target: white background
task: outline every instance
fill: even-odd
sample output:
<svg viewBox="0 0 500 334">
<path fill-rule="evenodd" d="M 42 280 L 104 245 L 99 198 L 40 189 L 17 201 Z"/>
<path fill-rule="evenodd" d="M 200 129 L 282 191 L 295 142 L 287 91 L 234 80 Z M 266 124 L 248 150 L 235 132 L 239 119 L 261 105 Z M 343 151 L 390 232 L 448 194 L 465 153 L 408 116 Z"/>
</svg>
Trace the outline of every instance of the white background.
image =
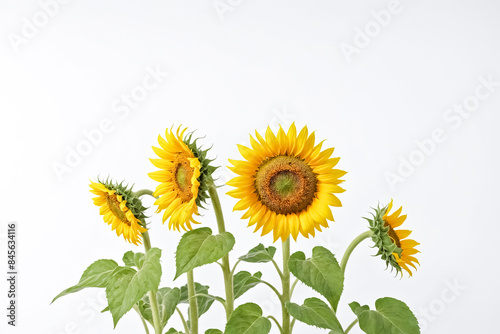
<svg viewBox="0 0 500 334">
<path fill-rule="evenodd" d="M 306 125 L 341 157 L 339 167 L 348 171 L 344 185 L 347 191 L 339 196 L 345 206 L 334 210 L 336 223 L 315 238 L 292 243 L 292 251 L 304 250 L 309 257 L 315 244 L 327 247 L 340 257 L 351 240 L 368 226 L 362 218 L 372 206 L 393 200 L 409 215 L 405 225 L 419 243 L 421 266 L 412 278 L 394 278 L 366 241 L 354 253 L 347 268 L 345 289 L 338 316 L 345 327 L 355 318 L 346 304 L 355 300 L 373 306 L 377 297 L 392 296 L 404 300 L 419 317 L 424 333 L 495 333 L 499 307 L 497 243 L 500 228 L 496 209 L 499 201 L 498 112 L 500 105 L 500 7 L 496 1 L 403 1 L 391 6 L 389 1 L 212 1 L 70 1 L 52 8 L 50 18 L 37 1 L 0 1 L 0 5 L 1 227 L 1 267 L 6 271 L 5 223 L 18 221 L 19 267 L 18 328 L 6 328 L 6 280 L 0 282 L 2 333 L 112 333 L 111 316 L 97 312 L 105 306 L 102 291 L 93 288 L 48 304 L 57 293 L 77 282 L 83 270 L 97 258 L 120 259 L 125 250 L 142 250 L 116 237 L 102 220 L 88 190 L 89 179 L 107 175 L 136 184 L 137 189 L 157 186 L 145 173 L 156 170 L 149 162 L 157 136 L 170 126 L 184 124 L 197 131 L 206 146 L 214 145 L 211 154 L 222 167 L 219 180 L 228 180 L 227 158 L 240 158 L 235 144 L 248 142 L 248 134 L 268 126 Z M 183 286 L 184 276 L 173 284 L 175 247 L 181 235 L 162 226 L 159 215 L 152 220 L 152 245 L 164 248 L 162 286 Z M 228 228 L 238 239 L 231 261 L 260 242 L 271 245 L 271 235 L 262 238 L 248 229 L 239 212 L 231 212 L 236 201 L 223 194 L 222 199 Z M 143 80 L 155 69 L 170 73 L 133 108 L 124 107 L 123 94 L 140 93 Z M 265 286 L 258 286 L 237 302 L 256 301 L 267 314 L 280 315 L 278 301 Z M 195 271 L 200 282 L 212 286 L 211 293 L 223 295 L 219 267 L 212 265 Z M 224 311 L 216 303 L 200 320 L 202 329 L 224 326 Z M 120 321 L 115 333 L 142 333 L 137 315 L 131 312 Z M 264 273 L 265 278 L 278 284 L 272 265 L 247 265 L 240 268 Z M 298 303 L 314 294 L 307 286 L 299 285 L 293 300 Z M 372 12 L 394 10 L 381 27 Z M 461 116 L 448 109 L 465 102 L 472 111 Z M 297 322 L 295 333 L 326 333 Z M 213 212 L 204 211 L 203 225 L 216 228 Z M 101 139 L 95 131 L 103 121 L 111 124 Z M 497 82 L 489 93 L 479 77 Z M 428 144 L 434 131 L 441 132 L 440 143 Z M 358 52 L 347 58 L 342 49 L 348 44 Z M 397 175 L 400 168 L 403 175 L 391 184 L 387 175 Z M 168 325 L 182 329 L 176 314 Z M 85 153 L 80 159 L 68 157 L 77 149 Z M 53 166 L 67 166 L 59 178 Z M 90 146 L 85 133 L 93 133 L 96 139 Z M 428 143 L 424 154 L 416 142 Z M 402 167 L 403 159 L 415 165 Z M 483 100 L 475 98 L 476 88 Z"/>
</svg>

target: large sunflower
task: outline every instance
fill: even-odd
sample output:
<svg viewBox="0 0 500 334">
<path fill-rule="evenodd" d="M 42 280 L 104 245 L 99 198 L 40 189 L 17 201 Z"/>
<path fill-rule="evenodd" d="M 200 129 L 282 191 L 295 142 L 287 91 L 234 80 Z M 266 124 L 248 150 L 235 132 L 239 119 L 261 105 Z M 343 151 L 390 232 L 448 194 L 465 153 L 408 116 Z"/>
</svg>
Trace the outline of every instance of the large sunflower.
<svg viewBox="0 0 500 334">
<path fill-rule="evenodd" d="M 239 199 L 233 210 L 247 210 L 242 219 L 249 218 L 249 226 L 256 225 L 255 231 L 262 229 L 262 236 L 272 231 L 275 242 L 279 237 L 284 241 L 291 235 L 296 240 L 299 233 L 306 237 L 315 235 L 315 230 L 321 231 L 322 227 L 328 227 L 327 220 L 334 221 L 330 206 L 340 207 L 342 204 L 335 194 L 346 191 L 338 185 L 344 180 L 338 179 L 347 173 L 338 169 L 334 169 L 340 158 L 331 158 L 334 148 L 322 149 L 322 142 L 316 145 L 314 132 L 309 134 L 306 125 L 298 135 L 296 127 L 293 123 L 286 134 L 281 126 L 276 136 L 268 126 L 264 139 L 256 130 L 255 135 L 256 139 L 250 136 L 251 148 L 239 145 L 239 150 L 245 160 L 229 160 L 233 166 L 228 167 L 238 175 L 226 184 L 237 188 L 228 192 L 230 196 Z"/>
<path fill-rule="evenodd" d="M 419 243 L 411 239 L 405 239 L 413 232 L 409 230 L 395 229 L 402 225 L 406 219 L 408 215 L 401 215 L 402 207 L 401 207 L 393 213 L 389 214 L 393 205 L 392 199 L 390 203 L 385 209 L 376 209 L 372 219 L 367 219 L 370 223 L 370 229 L 374 232 L 372 238 L 379 250 L 376 255 L 380 255 L 385 260 L 387 265 L 395 269 L 399 272 L 403 269 L 408 272 L 411 277 L 412 273 L 410 266 L 417 269 L 414 263 L 419 264 L 418 260 L 413 255 L 420 252 L 415 248 Z"/>
<path fill-rule="evenodd" d="M 121 184 L 115 184 L 111 182 L 91 182 L 90 187 L 90 192 L 96 195 L 93 199 L 94 204 L 100 208 L 100 213 L 106 223 L 112 226 L 112 230 L 115 230 L 118 236 L 123 235 L 124 239 L 136 245 L 142 243 L 142 233 L 148 230 L 141 225 L 141 220 L 144 216 L 143 212 L 145 209 L 139 199 L 135 197 L 132 191 Z"/>
<path fill-rule="evenodd" d="M 163 211 L 163 222 L 168 221 L 169 229 L 181 230 L 193 229 L 191 223 L 198 223 L 193 217 L 199 214 L 198 209 L 208 197 L 208 183 L 215 168 L 209 165 L 210 160 L 206 158 L 207 150 L 202 150 L 197 145 L 196 140 L 192 140 L 192 133 L 185 136 L 186 128 L 178 127 L 176 134 L 170 129 L 165 130 L 165 140 L 159 134 L 158 141 L 161 147 L 153 147 L 154 152 L 158 155 L 160 159 L 150 159 L 153 165 L 161 170 L 147 174 L 154 180 L 160 182 L 154 193 L 154 197 L 159 197 L 154 204 L 158 206 L 157 212 Z"/>
</svg>

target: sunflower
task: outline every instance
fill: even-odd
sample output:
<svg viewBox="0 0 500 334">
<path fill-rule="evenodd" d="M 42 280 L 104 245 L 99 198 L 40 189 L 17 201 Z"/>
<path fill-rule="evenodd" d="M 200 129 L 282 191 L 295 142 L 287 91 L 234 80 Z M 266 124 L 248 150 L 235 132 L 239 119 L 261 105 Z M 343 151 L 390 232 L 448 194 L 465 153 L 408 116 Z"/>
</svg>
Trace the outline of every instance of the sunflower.
<svg viewBox="0 0 500 334">
<path fill-rule="evenodd" d="M 191 223 L 199 224 L 193 217 L 199 215 L 198 207 L 202 207 L 208 197 L 208 188 L 212 179 L 211 175 L 216 168 L 209 165 L 212 160 L 206 158 L 208 150 L 202 150 L 197 145 L 197 140 L 192 139 L 192 132 L 185 136 L 186 128 L 179 127 L 175 133 L 170 129 L 166 129 L 165 140 L 159 134 L 158 141 L 161 147 L 153 147 L 154 152 L 158 155 L 160 159 L 150 159 L 153 165 L 161 170 L 147 174 L 154 180 L 160 182 L 153 195 L 158 198 L 154 204 L 158 206 L 157 213 L 163 211 L 163 222 L 168 221 L 169 229 L 174 229 L 180 231 L 180 227 L 185 230 L 192 229 Z"/>
<path fill-rule="evenodd" d="M 406 219 L 407 215 L 401 215 L 402 207 L 401 207 L 393 213 L 389 214 L 393 205 L 392 199 L 390 203 L 387 207 L 381 209 L 379 208 L 375 209 L 375 214 L 372 214 L 373 219 L 367 219 L 370 223 L 370 229 L 374 232 L 372 238 L 379 250 L 376 255 L 380 255 L 382 259 L 386 261 L 386 265 L 391 267 L 402 273 L 402 268 L 412 276 L 412 272 L 409 266 L 413 267 L 416 271 L 417 268 L 414 263 L 420 265 L 418 261 L 413 255 L 420 253 L 415 247 L 420 244 L 414 240 L 406 238 L 411 234 L 411 230 L 395 229 L 401 226 Z"/>
<path fill-rule="evenodd" d="M 315 235 L 315 230 L 321 231 L 323 227 L 328 227 L 328 220 L 333 221 L 333 217 L 329 206 L 343 206 L 335 194 L 346 191 L 338 185 L 344 180 L 338 179 L 347 173 L 338 169 L 334 169 L 340 158 L 331 158 L 334 148 L 322 149 L 323 142 L 315 145 L 315 132 L 309 134 L 306 126 L 297 134 L 296 125 L 292 124 L 286 134 L 281 126 L 276 136 L 268 126 L 264 139 L 256 130 L 255 135 L 256 139 L 250 136 L 251 148 L 238 144 L 239 151 L 245 160 L 229 160 L 233 166 L 229 167 L 233 172 L 240 175 L 230 180 L 227 184 L 236 188 L 228 192 L 230 196 L 239 199 L 233 210 L 247 210 L 241 219 L 249 219 L 249 226 L 255 225 L 255 232 L 262 228 L 262 236 L 273 231 L 274 242 L 280 237 L 284 242 L 290 235 L 296 240 L 300 232 L 306 238 Z"/>
<path fill-rule="evenodd" d="M 145 218 L 143 212 L 145 209 L 142 205 L 141 201 L 137 198 L 131 190 L 121 184 L 112 183 L 108 181 L 104 182 L 99 181 L 95 183 L 91 181 L 90 188 L 90 192 L 96 195 L 93 199 L 94 204 L 100 208 L 100 212 L 105 222 L 112 226 L 112 230 L 115 230 L 118 236 L 123 235 L 125 240 L 136 245 L 142 243 L 142 233 L 148 231 L 141 223 L 141 219 Z"/>
</svg>

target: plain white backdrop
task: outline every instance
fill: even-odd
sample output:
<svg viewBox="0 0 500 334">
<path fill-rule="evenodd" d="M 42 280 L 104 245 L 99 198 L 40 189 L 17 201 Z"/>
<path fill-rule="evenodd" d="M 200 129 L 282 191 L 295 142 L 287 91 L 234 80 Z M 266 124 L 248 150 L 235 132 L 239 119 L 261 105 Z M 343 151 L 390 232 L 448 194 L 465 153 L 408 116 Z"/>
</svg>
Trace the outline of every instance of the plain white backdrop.
<svg viewBox="0 0 500 334">
<path fill-rule="evenodd" d="M 0 1 L 0 137 L 1 269 L 6 272 L 6 224 L 12 220 L 19 224 L 19 269 L 18 328 L 8 327 L 2 310 L 1 333 L 113 333 L 111 315 L 98 312 L 106 306 L 101 289 L 91 289 L 65 297 L 49 305 L 55 294 L 77 282 L 84 269 L 99 257 L 119 260 L 126 250 L 142 251 L 116 237 L 102 220 L 88 190 L 89 179 L 107 175 L 136 184 L 137 189 L 157 186 L 146 174 L 156 169 L 149 163 L 158 134 L 173 125 L 183 124 L 197 130 L 220 168 L 220 183 L 231 177 L 226 167 L 228 158 L 240 158 L 235 144 L 247 144 L 249 133 L 282 124 L 308 125 L 341 158 L 339 167 L 347 171 L 344 194 L 339 195 L 344 207 L 334 209 L 335 223 L 315 238 L 292 243 L 292 252 L 301 249 L 309 256 L 313 247 L 322 244 L 340 257 L 352 239 L 367 228 L 362 216 L 379 201 L 384 204 L 392 198 L 409 215 L 404 227 L 414 230 L 413 236 L 419 243 L 421 266 L 412 278 L 394 278 L 366 241 L 353 253 L 347 269 L 345 289 L 338 315 L 345 327 L 355 318 L 346 303 L 355 301 L 373 306 L 378 297 L 391 296 L 404 300 L 418 316 L 424 333 L 496 333 L 499 304 L 497 257 L 499 184 L 498 131 L 500 99 L 500 7 L 497 1 L 419 1 L 415 0 L 337 1 L 263 1 L 237 0 L 171 1 L 54 1 Z M 232 209 L 236 201 L 226 196 L 227 186 L 220 189 L 228 228 L 238 239 L 231 262 L 260 242 L 270 246 L 272 238 L 253 233 Z M 159 215 L 152 218 L 152 244 L 164 249 L 162 286 L 185 285 L 184 276 L 174 283 L 174 250 L 181 235 L 162 226 Z M 257 286 L 237 302 L 256 301 L 267 314 L 279 315 L 279 304 L 266 286 Z M 211 286 L 211 293 L 223 295 L 219 266 L 211 265 L 195 271 L 200 282 Z M 200 320 L 202 329 L 223 328 L 225 312 L 216 303 Z M 137 315 L 131 312 L 120 321 L 115 333 L 137 333 L 143 331 Z M 272 266 L 247 264 L 240 269 L 263 272 L 265 279 L 278 283 Z M 293 299 L 297 303 L 314 294 L 310 288 L 299 284 Z M 214 212 L 204 210 L 203 225 L 216 228 Z M 297 322 L 295 333 L 326 333 Z M 1 310 L 6 309 L 6 280 L 0 280 Z M 169 325 L 181 329 L 179 318 L 174 314 Z"/>
</svg>

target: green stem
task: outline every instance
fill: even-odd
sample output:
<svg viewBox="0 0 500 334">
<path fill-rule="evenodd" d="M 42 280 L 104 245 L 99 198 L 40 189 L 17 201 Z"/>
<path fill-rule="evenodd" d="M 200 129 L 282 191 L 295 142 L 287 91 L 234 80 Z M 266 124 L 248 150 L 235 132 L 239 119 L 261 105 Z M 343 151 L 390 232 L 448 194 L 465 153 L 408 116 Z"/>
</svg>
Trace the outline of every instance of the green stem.
<svg viewBox="0 0 500 334">
<path fill-rule="evenodd" d="M 230 265 L 229 259 L 229 255 L 227 255 L 222 258 L 222 268 L 224 280 L 226 300 L 225 304 L 226 316 L 226 320 L 229 320 L 234 309 L 234 298 L 233 277 Z M 219 234 L 226 232 L 225 227 L 224 219 L 221 205 L 219 197 L 217 193 L 216 187 L 212 180 L 209 184 L 209 193 L 216 216 Z"/>
<path fill-rule="evenodd" d="M 135 191 L 135 196 L 138 197 L 140 197 L 146 195 L 153 196 L 151 197 L 158 198 L 153 195 L 154 193 L 154 192 L 148 189 L 143 189 L 141 190 L 140 190 L 136 192 Z"/>
<path fill-rule="evenodd" d="M 157 301 L 156 292 L 152 291 L 149 291 L 148 293 L 150 300 L 152 313 L 155 332 L 155 334 L 162 334 L 162 330 L 161 325 L 159 313 L 158 303 Z M 141 234 L 143 235 L 143 240 L 146 253 L 151 249 L 151 243 L 148 230 Z"/>
<path fill-rule="evenodd" d="M 190 298 L 204 297 L 207 298 L 212 299 L 219 302 L 220 303 L 225 307 L 225 300 L 222 298 L 201 293 L 198 293 L 191 297 Z"/>
<path fill-rule="evenodd" d="M 186 334 L 190 334 L 190 331 L 187 325 L 187 323 L 182 313 L 178 307 L 176 307 L 176 309 L 177 313 L 178 313 L 183 325 L 184 329 L 186 333 Z"/>
<path fill-rule="evenodd" d="M 266 285 L 273 290 L 278 297 L 280 301 L 281 303 L 283 299 L 283 297 L 279 292 L 273 285 L 266 281 L 260 279 L 259 282 L 264 284 Z"/>
<path fill-rule="evenodd" d="M 288 265 L 288 261 L 290 257 L 290 237 L 285 241 L 283 243 L 283 265 L 282 288 L 282 322 L 283 334 L 291 334 L 291 329 L 290 316 L 286 308 L 286 303 L 290 301 L 290 291 L 291 293 L 290 284 L 290 271 Z"/>
<path fill-rule="evenodd" d="M 358 323 L 358 319 L 357 319 L 353 321 L 347 328 L 344 333 L 346 334 L 349 333 L 350 330 Z"/>
<path fill-rule="evenodd" d="M 273 320 L 274 322 L 277 326 L 280 332 L 281 333 L 283 334 L 283 330 L 281 326 L 275 317 L 271 316 L 267 316 L 267 318 Z"/>
<path fill-rule="evenodd" d="M 134 305 L 133 307 L 134 309 L 138 314 L 141 320 L 145 330 L 146 334 L 150 334 L 149 331 L 148 325 L 147 324 L 140 312 L 140 311 L 137 305 Z"/>
<path fill-rule="evenodd" d="M 187 271 L 187 276 L 188 296 L 189 300 L 190 322 L 191 326 L 190 331 L 191 334 L 198 334 L 198 311 L 197 298 L 192 298 L 196 295 L 193 270 Z"/>
<path fill-rule="evenodd" d="M 280 277 L 280 279 L 283 279 L 283 274 L 278 265 L 274 259 L 272 259 L 272 262 L 278 273 Z"/>
<path fill-rule="evenodd" d="M 346 266 L 350 256 L 354 249 L 364 240 L 372 236 L 373 232 L 370 230 L 361 234 L 353 240 L 346 250 L 343 256 L 340 266 L 343 272 L 345 273 Z"/>
<path fill-rule="evenodd" d="M 231 271 L 231 275 L 234 277 L 235 272 L 238 265 L 241 261 L 242 260 L 238 260 L 234 265 L 232 270 Z"/>
<path fill-rule="evenodd" d="M 297 284 L 298 284 L 299 280 L 297 277 L 292 285 L 290 293 L 290 299 L 292 296 L 294 291 Z"/>
</svg>

